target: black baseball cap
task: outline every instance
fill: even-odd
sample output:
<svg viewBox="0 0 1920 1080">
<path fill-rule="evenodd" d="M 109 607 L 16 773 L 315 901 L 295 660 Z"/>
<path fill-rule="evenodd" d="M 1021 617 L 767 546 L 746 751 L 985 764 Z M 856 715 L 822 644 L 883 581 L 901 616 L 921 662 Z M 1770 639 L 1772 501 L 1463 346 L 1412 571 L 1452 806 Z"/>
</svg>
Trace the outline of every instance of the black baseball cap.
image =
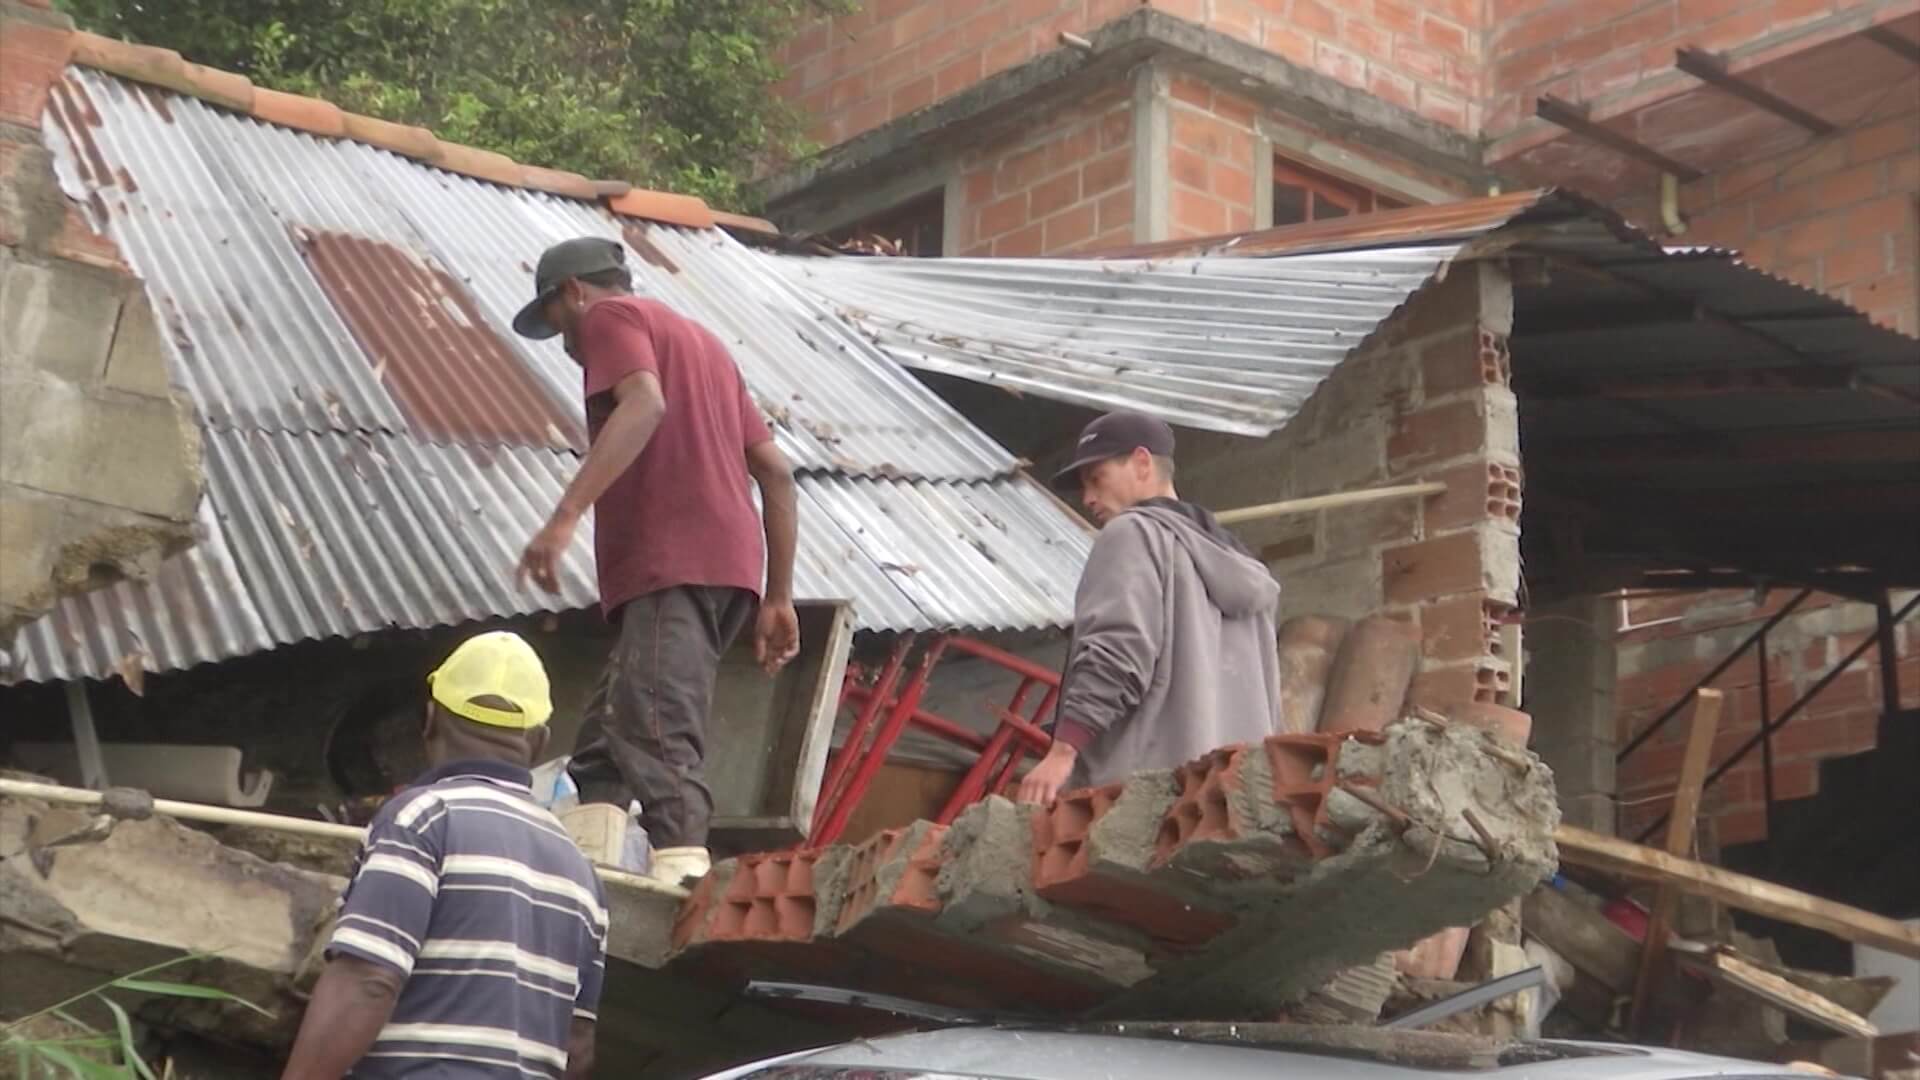
<svg viewBox="0 0 1920 1080">
<path fill-rule="evenodd" d="M 544 306 L 567 280 L 624 267 L 625 252 L 618 242 L 598 237 L 579 237 L 552 245 L 541 254 L 535 274 L 535 298 L 522 308 L 513 320 L 513 329 L 521 336 L 537 340 L 553 338 L 559 331 L 548 323 L 544 313 Z"/>
<path fill-rule="evenodd" d="M 1082 431 L 1070 463 L 1055 474 L 1052 482 L 1055 487 L 1071 489 L 1079 485 L 1079 471 L 1089 465 L 1130 454 L 1137 448 L 1144 448 L 1157 457 L 1172 457 L 1175 447 L 1175 437 L 1171 426 L 1156 418 L 1139 412 L 1117 411 L 1101 416 L 1090 422 Z"/>
</svg>

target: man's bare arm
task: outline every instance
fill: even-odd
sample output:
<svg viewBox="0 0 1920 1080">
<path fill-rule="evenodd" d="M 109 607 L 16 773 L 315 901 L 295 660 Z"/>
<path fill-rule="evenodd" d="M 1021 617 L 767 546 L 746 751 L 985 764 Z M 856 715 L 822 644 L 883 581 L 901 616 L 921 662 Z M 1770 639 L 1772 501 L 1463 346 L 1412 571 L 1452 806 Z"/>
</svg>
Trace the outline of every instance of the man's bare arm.
<svg viewBox="0 0 1920 1080">
<path fill-rule="evenodd" d="M 595 1061 L 595 1021 L 576 1017 L 571 1022 L 569 1033 L 568 1058 L 565 1073 L 565 1080 L 585 1080 L 590 1074 Z"/>
<path fill-rule="evenodd" d="M 364 1057 L 389 1019 L 405 978 L 396 970 L 353 956 L 336 955 L 327 965 L 317 983 L 281 1080 L 338 1080 Z"/>
<path fill-rule="evenodd" d="M 549 520 L 529 544 L 515 573 L 518 581 L 531 576 L 536 584 L 550 593 L 558 590 L 556 567 L 571 542 L 576 525 L 595 502 L 642 453 L 663 419 L 667 405 L 658 379 L 651 371 L 630 373 L 612 388 L 617 403 Z"/>
<path fill-rule="evenodd" d="M 761 489 L 767 560 L 765 592 L 755 631 L 756 658 L 771 675 L 798 654 L 799 628 L 793 606 L 793 570 L 797 546 L 797 495 L 791 465 L 771 439 L 748 448 L 746 455 L 748 470 Z"/>
</svg>

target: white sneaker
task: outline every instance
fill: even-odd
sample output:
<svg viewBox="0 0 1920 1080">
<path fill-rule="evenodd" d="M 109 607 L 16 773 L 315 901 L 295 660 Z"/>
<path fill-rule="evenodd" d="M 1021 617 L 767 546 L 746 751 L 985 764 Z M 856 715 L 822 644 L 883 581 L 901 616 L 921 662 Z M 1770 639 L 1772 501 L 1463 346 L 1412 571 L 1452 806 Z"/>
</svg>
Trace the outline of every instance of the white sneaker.
<svg viewBox="0 0 1920 1080">
<path fill-rule="evenodd" d="M 665 884 L 676 886 L 685 886 L 704 878 L 711 869 L 711 856 L 706 847 L 672 847 L 654 849 L 651 853 L 651 865 L 647 875 Z"/>
</svg>

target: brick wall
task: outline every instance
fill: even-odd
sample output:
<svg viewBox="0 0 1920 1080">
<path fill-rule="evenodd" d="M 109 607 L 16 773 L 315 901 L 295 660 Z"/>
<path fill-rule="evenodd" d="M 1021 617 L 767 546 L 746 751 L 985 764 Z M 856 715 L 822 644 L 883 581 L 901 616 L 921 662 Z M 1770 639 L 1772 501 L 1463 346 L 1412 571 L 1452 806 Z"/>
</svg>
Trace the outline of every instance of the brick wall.
<svg viewBox="0 0 1920 1080">
<path fill-rule="evenodd" d="M 1511 701 L 1511 665 L 1497 625 L 1513 609 L 1519 584 L 1518 529 L 1520 490 L 1517 420 L 1505 348 L 1512 310 L 1510 285 L 1499 271 L 1485 266 L 1458 268 L 1444 284 L 1425 293 L 1365 347 L 1342 363 L 1286 427 L 1266 440 L 1194 435 L 1183 444 L 1178 485 L 1183 496 L 1220 509 L 1385 484 L 1440 480 L 1450 488 L 1443 496 L 1269 520 L 1241 529 L 1244 539 L 1269 563 L 1282 586 L 1282 618 L 1315 613 L 1357 618 L 1381 610 L 1419 623 L 1425 650 L 1415 697 L 1433 705 L 1467 699 Z"/>
<path fill-rule="evenodd" d="M 1259 108 L 1194 77 L 1174 76 L 1169 85 L 1168 239 L 1214 235 L 1250 230 L 1255 226 L 1255 201 L 1263 195 L 1256 190 Z"/>
<path fill-rule="evenodd" d="M 1619 746 L 1642 730 L 1792 598 L 1791 590 L 1776 590 L 1760 605 L 1744 592 L 1687 593 L 1632 601 L 1629 629 L 1619 635 L 1617 651 L 1616 720 Z M 1877 654 L 1871 648 L 1774 737 L 1776 799 L 1789 800 L 1817 795 L 1819 761 L 1873 749 L 1882 702 Z M 1778 717 L 1847 653 L 1876 632 L 1873 606 L 1816 595 L 1768 634 L 1768 703 L 1771 716 Z M 1633 838 L 1667 810 L 1683 752 L 1686 726 L 1683 713 L 1618 766 L 1620 834 Z M 1707 792 L 1702 809 L 1721 845 L 1758 841 L 1766 837 L 1760 752 L 1754 751 Z M 1761 729 L 1759 659 L 1751 650 L 1712 684 L 1726 695 L 1713 757 L 1716 767 Z M 1920 632 L 1910 620 L 1895 631 L 1903 707 L 1920 709 Z"/>
<path fill-rule="evenodd" d="M 1086 34 L 1145 5 L 1212 28 L 1461 130 L 1478 130 L 1481 54 L 1480 0 L 1441 0 L 1423 5 L 1406 0 L 1374 0 L 1370 5 L 1344 5 L 1325 0 L 989 0 L 969 5 L 940 0 L 865 0 L 854 14 L 824 19 L 804 29 L 780 53 L 790 72 L 779 91 L 811 120 L 811 136 L 828 147 L 943 99 L 977 82 L 1060 47 L 1060 32 Z"/>
<path fill-rule="evenodd" d="M 1889 0 L 1490 0 L 1490 21 L 1487 28 L 1486 133 L 1491 139 L 1505 136 L 1532 113 L 1534 98 L 1546 93 L 1581 102 L 1632 91 L 1650 79 L 1674 74 L 1675 48 L 1688 45 L 1718 52 L 1802 28 L 1842 11 L 1896 6 Z"/>
<path fill-rule="evenodd" d="M 1847 302 L 1884 324 L 1920 335 L 1920 296 L 1917 292 L 1916 262 L 1920 260 L 1920 221 L 1916 221 L 1916 205 L 1920 205 L 1920 99 L 1909 93 L 1895 93 L 1854 126 L 1786 153 L 1713 175 L 1683 187 L 1682 204 L 1691 226 L 1679 241 L 1737 248 L 1750 263 Z M 1624 207 L 1630 217 L 1647 224 L 1657 219 L 1657 209 L 1643 205 Z"/>
<path fill-rule="evenodd" d="M 1036 122 L 1033 128 L 1016 137 L 973 151 L 960 164 L 960 183 L 948 189 L 948 199 L 959 198 L 961 207 L 947 216 L 958 228 L 949 249 L 970 256 L 1039 256 L 1128 245 L 1133 239 L 1133 111 L 1130 99 L 1118 90 Z"/>
</svg>

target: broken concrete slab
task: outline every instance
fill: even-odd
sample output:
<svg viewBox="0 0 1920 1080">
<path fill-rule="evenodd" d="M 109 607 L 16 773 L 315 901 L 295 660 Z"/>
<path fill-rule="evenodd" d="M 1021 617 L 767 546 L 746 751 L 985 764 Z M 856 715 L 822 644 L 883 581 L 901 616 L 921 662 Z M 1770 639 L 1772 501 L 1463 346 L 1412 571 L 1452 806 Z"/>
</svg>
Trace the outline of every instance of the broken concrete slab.
<svg viewBox="0 0 1920 1080">
<path fill-rule="evenodd" d="M 905 965 L 925 974 L 917 996 L 1067 1010 L 1093 1006 L 1097 1015 L 1236 1019 L 1271 1016 L 1336 975 L 1513 900 L 1552 873 L 1557 812 L 1548 770 L 1529 754 L 1495 746 L 1484 731 L 1408 720 L 1379 733 L 1274 736 L 1257 746 L 1225 748 L 1171 772 L 1146 773 L 1109 788 L 1067 793 L 1045 813 L 992 798 L 969 808 L 947 829 L 924 824 L 844 852 L 849 874 L 811 878 L 815 914 L 844 892 L 830 938 L 845 950 L 840 975 L 857 981 Z M 731 942 L 701 930 L 704 956 L 751 955 L 760 978 L 781 978 L 773 945 L 822 940 L 820 924 L 788 927 L 770 915 L 751 933 L 743 916 L 716 913 L 713 907 L 766 857 L 722 863 L 682 915 L 683 926 L 733 919 Z M 1080 992 L 1048 1005 L 1025 991 L 1044 979 Z M 855 981 L 849 988 L 885 991 L 882 984 Z"/>
</svg>

